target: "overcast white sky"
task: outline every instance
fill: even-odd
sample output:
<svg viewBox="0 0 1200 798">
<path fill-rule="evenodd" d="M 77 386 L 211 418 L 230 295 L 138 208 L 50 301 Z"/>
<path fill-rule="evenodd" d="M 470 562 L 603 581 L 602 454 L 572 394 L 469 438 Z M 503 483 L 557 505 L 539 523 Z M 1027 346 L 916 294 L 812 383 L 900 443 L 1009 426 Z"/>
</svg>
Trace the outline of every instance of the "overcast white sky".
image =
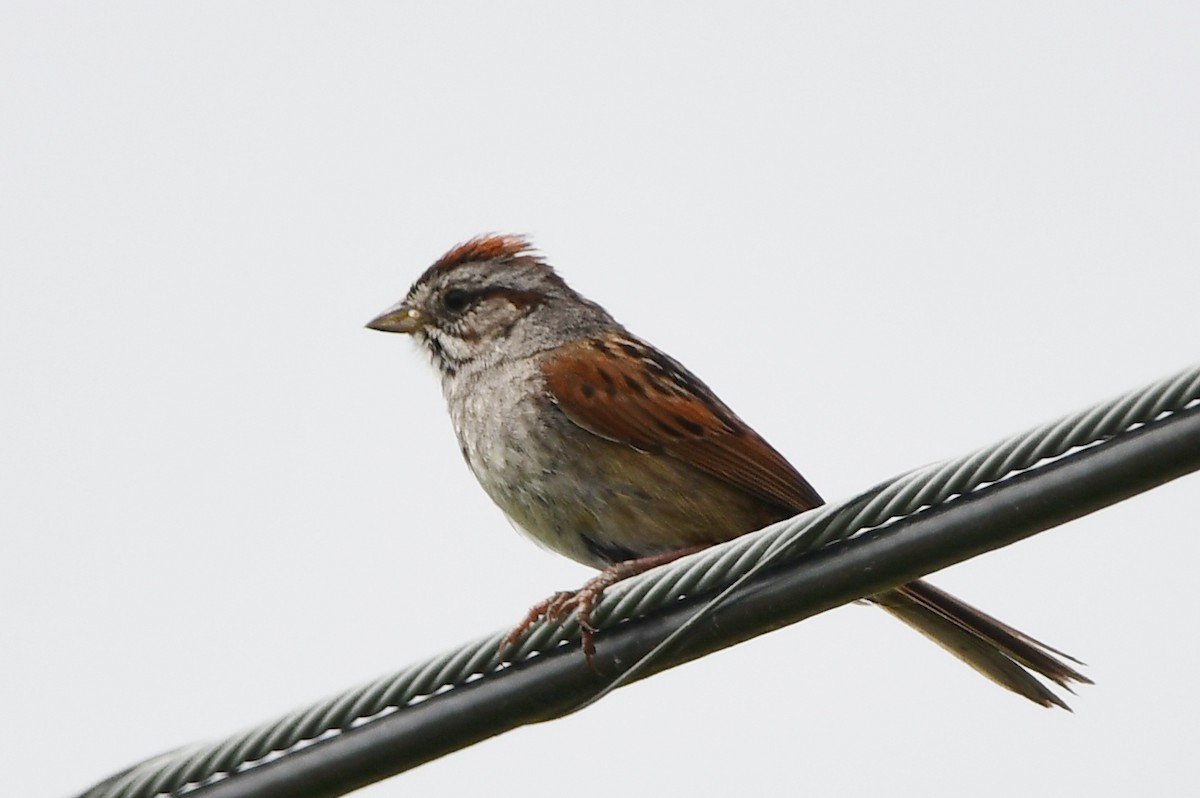
<svg viewBox="0 0 1200 798">
<path fill-rule="evenodd" d="M 432 372 L 405 340 L 361 328 L 449 246 L 480 231 L 528 232 L 571 283 L 692 368 L 834 499 L 916 465 L 951 456 L 1176 370 L 1197 359 L 1200 223 L 1200 7 L 1193 3 L 726 3 L 52 3 L 7 1 L 0 5 L 0 521 L 1 795 L 63 797 L 140 758 L 193 740 L 219 737 L 514 622 L 530 603 L 589 574 L 514 535 L 462 465 Z M 364 791 L 360 795 L 720 795 L 791 791 L 852 796 L 1173 795 L 1193 781 L 1200 712 L 1194 591 L 1200 477 L 1193 477 L 938 575 L 937 583 L 1088 662 L 1097 684 L 1073 699 L 1075 714 L 1041 710 L 999 690 L 874 608 L 847 607 L 619 692 L 581 715 L 504 735 Z"/>
</svg>

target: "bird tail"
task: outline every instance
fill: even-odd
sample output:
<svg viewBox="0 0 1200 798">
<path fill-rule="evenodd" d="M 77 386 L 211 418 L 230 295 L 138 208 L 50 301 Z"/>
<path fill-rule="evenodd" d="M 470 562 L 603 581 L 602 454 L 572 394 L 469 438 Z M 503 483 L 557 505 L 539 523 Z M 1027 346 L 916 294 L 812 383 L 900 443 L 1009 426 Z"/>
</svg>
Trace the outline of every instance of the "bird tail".
<svg viewBox="0 0 1200 798">
<path fill-rule="evenodd" d="M 1056 705 L 1069 710 L 1064 701 L 1032 674 L 1037 673 L 1071 693 L 1072 682 L 1088 684 L 1093 682 L 1066 662 L 1084 665 L 1080 661 L 1025 634 L 924 581 L 915 581 L 869 598 L 870 600 L 935 642 L 994 682 L 1042 706 Z"/>
</svg>

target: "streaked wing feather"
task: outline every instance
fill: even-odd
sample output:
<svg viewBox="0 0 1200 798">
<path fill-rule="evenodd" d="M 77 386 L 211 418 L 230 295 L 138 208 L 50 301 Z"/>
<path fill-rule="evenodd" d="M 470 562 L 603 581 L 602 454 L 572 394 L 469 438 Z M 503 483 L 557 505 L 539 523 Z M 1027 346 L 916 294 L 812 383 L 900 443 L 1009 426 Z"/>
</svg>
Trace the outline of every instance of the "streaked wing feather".
<svg viewBox="0 0 1200 798">
<path fill-rule="evenodd" d="M 646 451 L 666 454 L 789 511 L 798 513 L 823 503 L 819 495 L 788 461 L 723 404 L 704 384 L 681 365 L 641 341 L 622 333 L 615 332 L 565 345 L 544 361 L 543 370 L 552 398 L 571 421 L 597 435 Z"/>
</svg>

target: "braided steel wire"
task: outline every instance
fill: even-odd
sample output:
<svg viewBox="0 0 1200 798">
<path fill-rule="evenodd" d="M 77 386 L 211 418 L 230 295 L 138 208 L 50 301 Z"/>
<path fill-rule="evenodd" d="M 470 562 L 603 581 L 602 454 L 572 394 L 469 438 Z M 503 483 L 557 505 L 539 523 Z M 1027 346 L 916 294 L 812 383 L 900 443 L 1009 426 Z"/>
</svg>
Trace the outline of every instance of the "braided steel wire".
<svg viewBox="0 0 1200 798">
<path fill-rule="evenodd" d="M 649 612 L 681 597 L 723 590 L 757 570 L 833 541 L 848 538 L 1062 457 L 1200 403 L 1200 369 L 1198 365 L 1154 383 L 956 459 L 914 470 L 843 502 L 826 505 L 624 582 L 607 591 L 596 607 L 592 620 L 601 627 Z M 92 788 L 80 798 L 144 798 L 187 791 L 188 787 L 203 784 L 393 712 L 497 670 L 503 663 L 498 649 L 507 632 L 498 632 L 219 742 L 195 745 L 149 760 Z M 578 637 L 577 623 L 573 619 L 562 625 L 540 624 L 505 659 L 517 661 L 534 652 L 547 651 Z"/>
</svg>

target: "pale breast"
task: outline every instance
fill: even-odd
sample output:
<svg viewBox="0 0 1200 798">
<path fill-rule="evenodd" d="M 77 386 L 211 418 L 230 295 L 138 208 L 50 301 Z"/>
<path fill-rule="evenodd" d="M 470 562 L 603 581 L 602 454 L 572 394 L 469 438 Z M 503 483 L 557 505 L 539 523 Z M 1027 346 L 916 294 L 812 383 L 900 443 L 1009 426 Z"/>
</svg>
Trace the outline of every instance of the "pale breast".
<svg viewBox="0 0 1200 798">
<path fill-rule="evenodd" d="M 597 520 L 584 508 L 591 502 L 565 499 L 578 493 L 578 465 L 567 462 L 579 454 L 555 419 L 555 413 L 545 392 L 542 375 L 532 358 L 492 366 L 476 373 L 460 374 L 445 384 L 445 393 L 461 453 L 480 484 L 516 528 L 546 548 L 588 564 L 592 560 L 578 530 L 594 526 Z"/>
</svg>

